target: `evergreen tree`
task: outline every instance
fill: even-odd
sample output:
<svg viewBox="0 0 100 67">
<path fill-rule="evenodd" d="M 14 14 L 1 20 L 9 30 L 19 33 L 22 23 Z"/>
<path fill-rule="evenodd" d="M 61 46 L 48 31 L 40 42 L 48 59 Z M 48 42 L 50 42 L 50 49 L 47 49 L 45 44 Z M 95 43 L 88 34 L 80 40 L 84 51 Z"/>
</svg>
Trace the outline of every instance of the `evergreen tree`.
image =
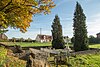
<svg viewBox="0 0 100 67">
<path fill-rule="evenodd" d="M 59 17 L 56 15 L 52 25 L 52 34 L 53 38 L 52 43 L 52 47 L 56 49 L 62 49 L 66 46 L 65 45 L 62 34 L 62 26 L 61 26 Z"/>
<path fill-rule="evenodd" d="M 80 4 L 77 2 L 75 11 L 73 20 L 74 22 L 73 27 L 74 27 L 73 31 L 74 29 L 74 50 L 77 51 L 81 51 L 89 49 L 88 48 L 88 39 L 87 35 L 86 22 L 86 17 L 84 13 L 83 14 L 83 10 Z"/>
</svg>

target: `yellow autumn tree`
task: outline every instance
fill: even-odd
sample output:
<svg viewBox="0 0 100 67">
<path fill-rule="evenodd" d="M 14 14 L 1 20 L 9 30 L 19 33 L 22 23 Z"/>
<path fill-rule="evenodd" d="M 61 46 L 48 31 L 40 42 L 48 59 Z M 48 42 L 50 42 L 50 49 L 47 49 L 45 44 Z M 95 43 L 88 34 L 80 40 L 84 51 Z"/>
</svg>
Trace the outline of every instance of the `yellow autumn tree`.
<svg viewBox="0 0 100 67">
<path fill-rule="evenodd" d="M 26 32 L 28 27 L 30 26 L 30 22 L 32 22 L 32 16 L 36 14 L 42 13 L 47 14 L 51 12 L 50 9 L 54 7 L 55 5 L 53 1 L 51 0 L 0 0 L 0 27 L 2 27 L 6 29 L 6 28 L 10 27 L 16 29 L 16 28 L 20 29 L 21 32 Z"/>
</svg>

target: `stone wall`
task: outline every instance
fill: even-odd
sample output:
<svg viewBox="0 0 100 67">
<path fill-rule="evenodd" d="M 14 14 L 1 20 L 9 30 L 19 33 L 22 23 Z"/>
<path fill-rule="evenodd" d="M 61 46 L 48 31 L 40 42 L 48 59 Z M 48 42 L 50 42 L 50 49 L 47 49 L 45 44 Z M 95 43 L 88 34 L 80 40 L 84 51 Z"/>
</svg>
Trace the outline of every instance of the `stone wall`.
<svg viewBox="0 0 100 67">
<path fill-rule="evenodd" d="M 48 61 L 47 62 L 47 57 L 46 53 L 41 51 L 42 50 L 38 50 L 36 49 L 31 48 L 29 49 L 31 53 L 29 57 L 28 66 L 26 67 L 51 67 Z"/>
<path fill-rule="evenodd" d="M 92 48 L 89 50 L 81 51 L 77 52 L 73 52 L 70 54 L 75 55 L 76 55 L 79 54 L 77 55 L 82 54 L 93 54 L 100 53 L 100 49 L 96 48 Z"/>
</svg>

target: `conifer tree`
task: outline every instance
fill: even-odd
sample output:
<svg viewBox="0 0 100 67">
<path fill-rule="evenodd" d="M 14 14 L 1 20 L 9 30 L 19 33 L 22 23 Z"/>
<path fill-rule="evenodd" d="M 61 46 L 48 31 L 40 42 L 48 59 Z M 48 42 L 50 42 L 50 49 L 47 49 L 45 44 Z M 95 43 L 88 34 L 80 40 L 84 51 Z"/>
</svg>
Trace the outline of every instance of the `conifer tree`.
<svg viewBox="0 0 100 67">
<path fill-rule="evenodd" d="M 53 19 L 52 30 L 52 37 L 53 35 L 52 47 L 56 49 L 63 49 L 65 46 L 62 34 L 62 25 L 60 24 L 60 20 L 58 16 L 56 14 L 54 21 Z"/>
<path fill-rule="evenodd" d="M 89 49 L 88 48 L 88 39 L 87 35 L 86 22 L 86 17 L 84 13 L 83 14 L 83 10 L 80 4 L 77 2 L 75 11 L 73 20 L 74 22 L 73 27 L 74 27 L 73 31 L 74 29 L 74 50 L 77 51 L 81 51 Z"/>
</svg>

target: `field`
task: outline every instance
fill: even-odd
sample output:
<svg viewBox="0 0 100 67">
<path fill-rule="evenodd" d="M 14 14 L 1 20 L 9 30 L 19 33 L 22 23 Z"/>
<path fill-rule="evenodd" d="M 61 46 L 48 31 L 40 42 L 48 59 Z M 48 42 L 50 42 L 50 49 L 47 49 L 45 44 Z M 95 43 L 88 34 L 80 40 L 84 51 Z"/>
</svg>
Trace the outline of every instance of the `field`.
<svg viewBox="0 0 100 67">
<path fill-rule="evenodd" d="M 51 46 L 51 42 L 47 43 L 43 43 L 35 42 L 36 43 L 32 42 L 34 43 L 30 42 L 14 42 L 16 43 L 12 42 L 0 42 L 1 43 L 8 45 L 19 45 L 23 47 L 32 46 Z M 89 45 L 90 48 L 100 48 L 100 44 L 92 44 L 94 45 Z M 68 44 L 71 45 L 73 44 Z M 66 45 L 67 45 L 67 44 L 66 43 Z"/>
<path fill-rule="evenodd" d="M 88 46 L 91 48 L 100 48 L 100 44 L 95 44 L 93 45 Z"/>
<path fill-rule="evenodd" d="M 51 46 L 51 45 L 50 41 L 49 43 L 44 43 L 34 42 L 36 43 L 28 42 L 14 42 L 16 43 L 12 42 L 0 42 L 7 45 L 20 45 L 21 47 L 34 46 Z"/>
</svg>

